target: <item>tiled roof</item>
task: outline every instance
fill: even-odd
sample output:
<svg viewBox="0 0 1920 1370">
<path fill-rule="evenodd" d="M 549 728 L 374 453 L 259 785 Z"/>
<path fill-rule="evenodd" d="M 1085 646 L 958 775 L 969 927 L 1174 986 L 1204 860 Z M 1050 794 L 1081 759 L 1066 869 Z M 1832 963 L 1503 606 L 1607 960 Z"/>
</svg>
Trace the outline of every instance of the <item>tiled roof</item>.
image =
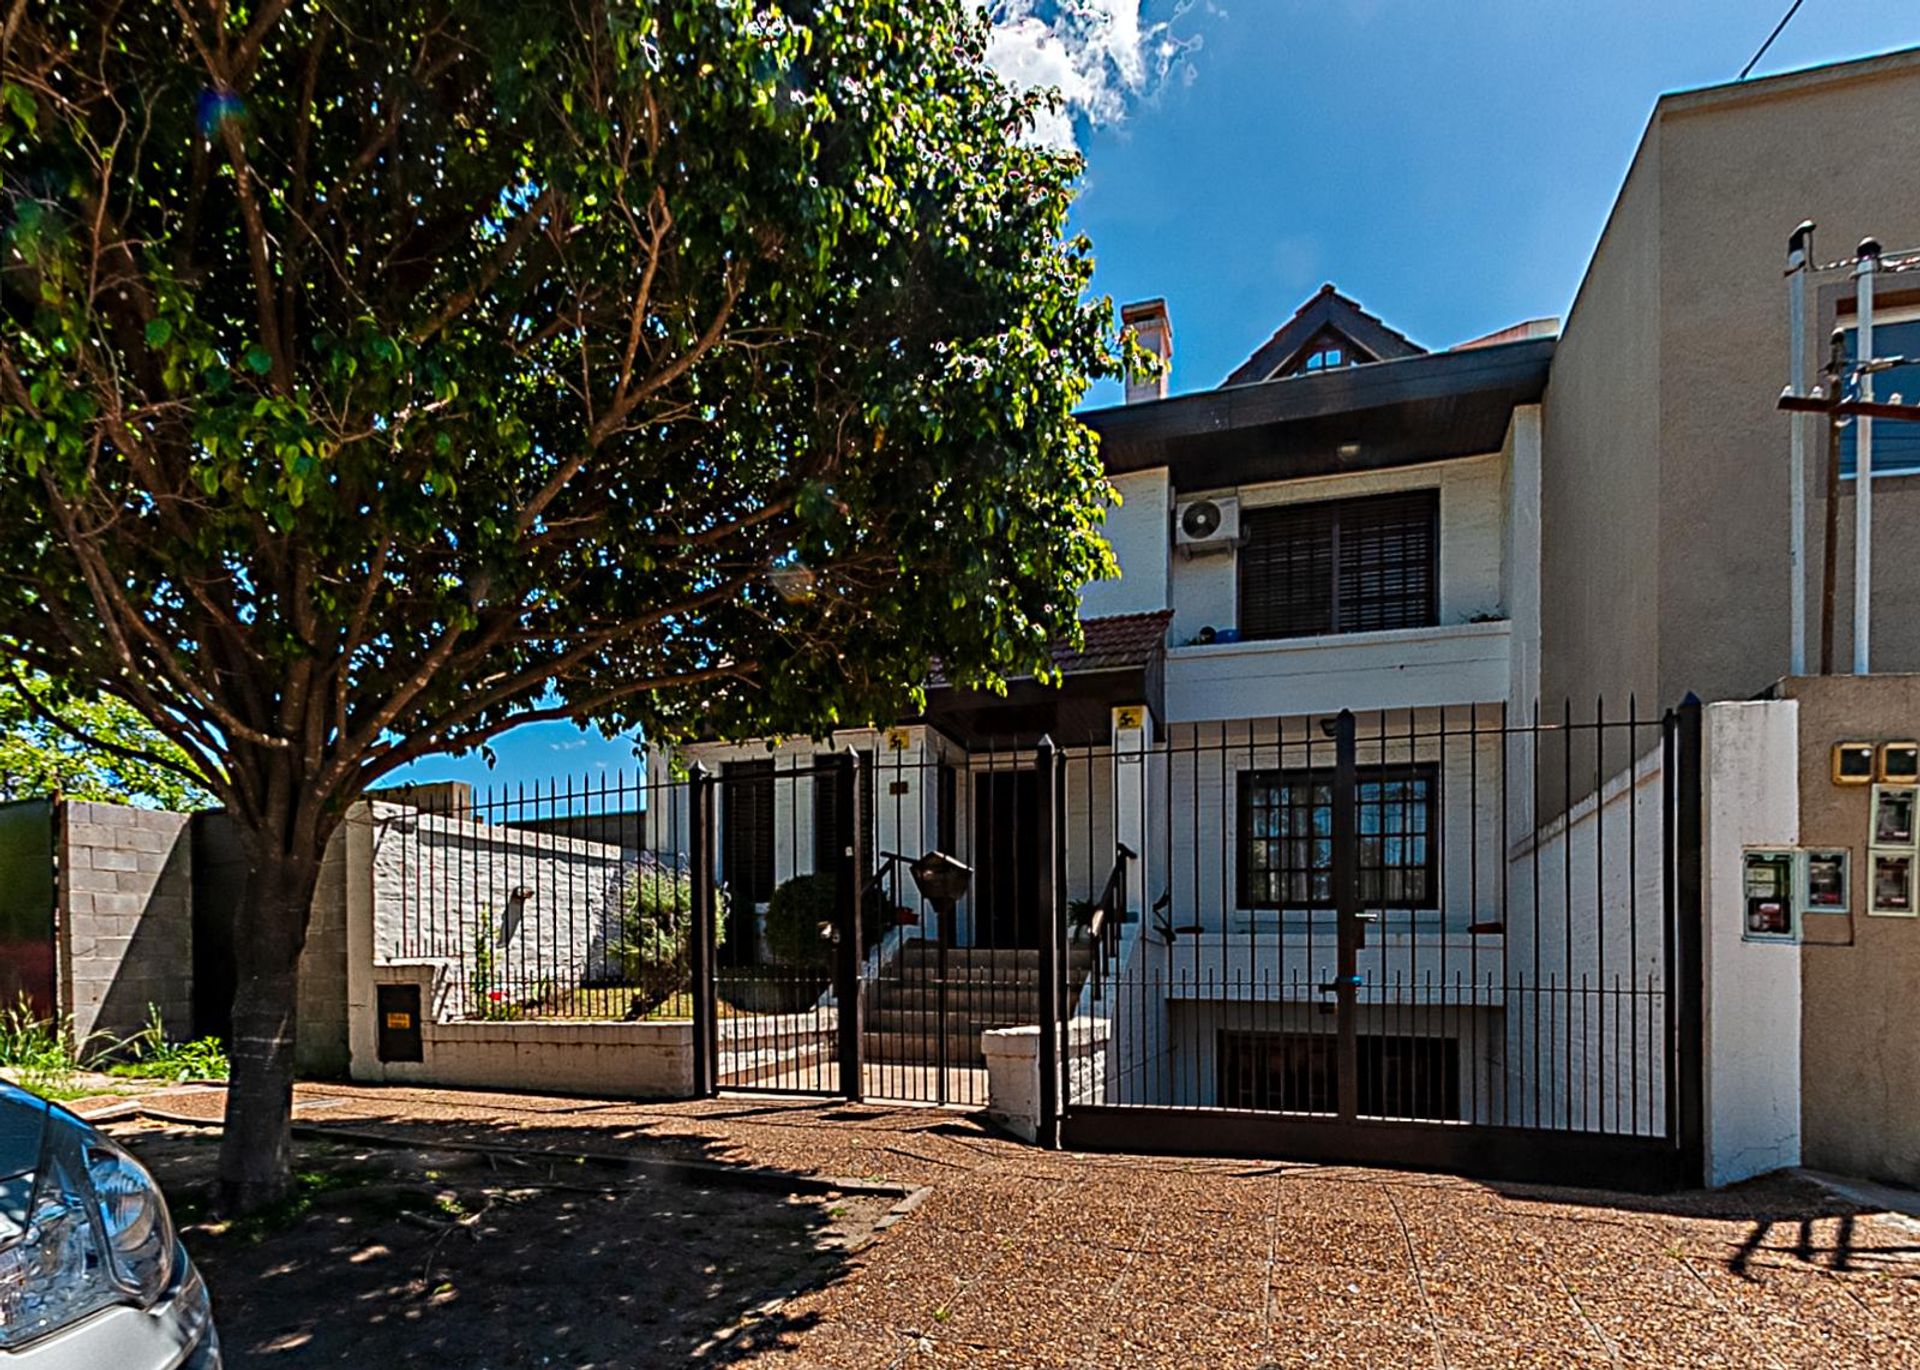
<svg viewBox="0 0 1920 1370">
<path fill-rule="evenodd" d="M 1164 646 L 1167 628 L 1173 615 L 1171 609 L 1144 613 L 1100 617 L 1082 621 L 1083 646 L 1077 650 L 1058 642 L 1053 649 L 1053 659 L 1065 675 L 1146 666 Z M 936 666 L 930 684 L 937 687 L 948 683 L 943 670 Z"/>
<path fill-rule="evenodd" d="M 1146 665 L 1164 646 L 1167 628 L 1172 618 L 1171 609 L 1151 612 L 1095 618 L 1083 622 L 1084 647 L 1076 651 L 1061 644 L 1054 649 L 1054 661 L 1067 673 L 1102 670 Z"/>
</svg>

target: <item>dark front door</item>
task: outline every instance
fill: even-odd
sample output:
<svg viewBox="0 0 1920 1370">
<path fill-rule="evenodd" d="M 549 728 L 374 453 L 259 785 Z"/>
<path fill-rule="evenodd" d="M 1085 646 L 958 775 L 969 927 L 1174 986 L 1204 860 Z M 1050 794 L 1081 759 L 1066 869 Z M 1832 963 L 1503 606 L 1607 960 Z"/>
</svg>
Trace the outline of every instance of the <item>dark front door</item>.
<svg viewBox="0 0 1920 1370">
<path fill-rule="evenodd" d="M 974 809 L 974 941 L 977 946 L 1004 948 L 1038 947 L 1040 936 L 1037 774 L 1029 770 L 982 772 L 973 776 Z"/>
</svg>

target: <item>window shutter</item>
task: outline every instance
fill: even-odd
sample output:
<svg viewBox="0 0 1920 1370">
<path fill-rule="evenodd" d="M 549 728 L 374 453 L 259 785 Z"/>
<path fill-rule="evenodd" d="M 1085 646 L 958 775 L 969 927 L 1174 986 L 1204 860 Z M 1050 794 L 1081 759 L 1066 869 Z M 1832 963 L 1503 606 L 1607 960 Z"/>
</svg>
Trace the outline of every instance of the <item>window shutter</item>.
<svg viewBox="0 0 1920 1370">
<path fill-rule="evenodd" d="M 1283 638 L 1335 632 L 1333 615 L 1335 503 L 1315 503 L 1242 511 L 1247 540 L 1239 553 L 1239 628 L 1243 638 Z"/>
<path fill-rule="evenodd" d="M 817 754 L 814 759 L 817 770 L 813 785 L 814 872 L 831 873 L 837 869 L 836 863 L 842 844 L 837 827 L 837 815 L 834 799 L 834 775 L 831 769 L 837 753 Z M 865 818 L 863 858 L 869 870 L 878 865 L 875 856 L 877 835 L 876 768 L 874 752 L 864 749 L 859 752 L 861 804 Z"/>
<path fill-rule="evenodd" d="M 1430 625 L 1437 622 L 1437 547 L 1438 491 L 1429 490 L 1351 502 L 1341 510 L 1339 522 L 1339 595 L 1337 632 L 1355 632 Z"/>
<path fill-rule="evenodd" d="M 775 865 L 774 800 L 774 768 L 771 760 L 727 763 L 723 769 L 723 878 L 734 898 L 749 905 L 767 901 L 773 892 Z"/>
<path fill-rule="evenodd" d="M 1247 639 L 1271 639 L 1431 625 L 1438 622 L 1438 490 L 1424 490 L 1401 494 L 1245 510 L 1241 521 L 1248 537 L 1238 556 L 1240 634 Z"/>
</svg>

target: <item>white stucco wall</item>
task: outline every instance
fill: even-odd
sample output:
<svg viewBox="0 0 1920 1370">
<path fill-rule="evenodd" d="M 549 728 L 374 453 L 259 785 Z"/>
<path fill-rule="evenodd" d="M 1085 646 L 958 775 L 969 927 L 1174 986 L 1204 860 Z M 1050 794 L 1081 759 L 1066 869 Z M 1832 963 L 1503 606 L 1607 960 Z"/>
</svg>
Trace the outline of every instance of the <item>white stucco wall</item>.
<svg viewBox="0 0 1920 1370">
<path fill-rule="evenodd" d="M 1161 610 L 1169 606 L 1169 550 L 1171 535 L 1171 488 L 1166 468 L 1121 474 L 1110 478 L 1122 502 L 1108 511 L 1103 533 L 1121 567 L 1120 578 L 1088 584 L 1082 591 L 1080 615 L 1084 619 Z"/>
<path fill-rule="evenodd" d="M 1440 624 L 1461 624 L 1477 616 L 1504 614 L 1502 553 L 1507 541 L 1506 452 L 1389 470 L 1259 484 L 1208 493 L 1238 495 L 1243 515 L 1263 507 L 1437 488 L 1440 500 Z M 1173 553 L 1169 561 L 1169 603 L 1176 613 L 1167 638 L 1171 647 L 1188 645 L 1203 626 L 1224 628 L 1238 625 L 1235 556 L 1218 554 L 1189 558 Z M 1200 493 L 1181 491 L 1179 500 Z"/>
<path fill-rule="evenodd" d="M 1705 914 L 1705 1116 L 1707 1180 L 1717 1186 L 1801 1162 L 1800 1092 L 1801 954 L 1798 944 L 1744 941 L 1743 852 L 1753 846 L 1794 846 L 1799 841 L 1798 700 L 1710 704 L 1706 709 L 1703 862 Z"/>
</svg>

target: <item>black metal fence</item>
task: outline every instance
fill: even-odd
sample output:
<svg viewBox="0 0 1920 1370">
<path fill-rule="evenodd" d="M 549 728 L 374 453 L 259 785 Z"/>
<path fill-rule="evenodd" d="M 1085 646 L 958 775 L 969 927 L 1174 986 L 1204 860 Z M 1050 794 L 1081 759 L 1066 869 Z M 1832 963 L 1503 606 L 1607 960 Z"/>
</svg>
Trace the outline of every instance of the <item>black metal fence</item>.
<svg viewBox="0 0 1920 1370">
<path fill-rule="evenodd" d="M 968 745 L 930 728 L 884 731 L 862 748 L 708 749 L 689 775 L 488 795 L 463 812 L 418 813 L 392 874 L 400 904 L 395 953 L 452 958 L 461 1010 L 477 1016 L 692 1017 L 698 1087 L 986 1104 L 986 1053 L 996 1031 L 1023 1029 L 1037 1056 L 1040 1133 L 1085 1148 L 1242 1151 L 1661 1186 L 1697 1166 L 1700 1022 L 1698 707 L 1647 718 L 1631 703 L 1515 720 L 1496 705 L 1172 727 L 1078 748 L 1040 740 Z M 929 853 L 955 859 L 960 883 L 943 890 Z"/>
<path fill-rule="evenodd" d="M 1673 1186 L 1697 1171 L 1699 1063 L 1698 706 L 1648 719 L 1629 706 L 1510 720 L 1500 708 L 1464 707 L 1184 729 L 1149 754 L 1165 819 L 1154 827 L 1161 850 L 1145 871 L 1152 907 L 1126 961 L 1058 1019 L 1062 1137 L 1074 1147 L 1238 1151 L 1312 1159 L 1389 1162 L 1499 1175 L 1648 1187 Z"/>
<path fill-rule="evenodd" d="M 376 888 L 381 897 L 380 952 L 388 958 L 437 960 L 448 966 L 448 1015 L 486 1020 L 687 1018 L 692 1014 L 693 873 L 683 805 L 672 800 L 685 786 L 668 777 L 613 772 L 598 777 L 494 789 L 471 797 L 439 786 L 421 793 L 412 812 L 387 816 L 376 855 Z"/>
</svg>

